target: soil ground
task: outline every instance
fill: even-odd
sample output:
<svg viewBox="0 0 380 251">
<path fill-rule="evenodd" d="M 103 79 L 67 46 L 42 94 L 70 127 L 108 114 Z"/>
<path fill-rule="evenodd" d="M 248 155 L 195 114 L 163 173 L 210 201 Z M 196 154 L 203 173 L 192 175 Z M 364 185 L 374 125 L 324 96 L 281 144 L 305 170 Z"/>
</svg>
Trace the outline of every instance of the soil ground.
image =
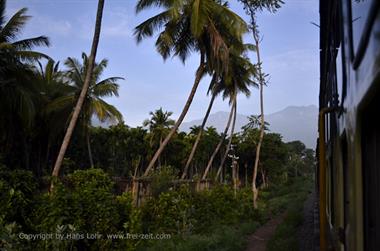
<svg viewBox="0 0 380 251">
<path fill-rule="evenodd" d="M 265 251 L 267 243 L 271 238 L 275 232 L 277 225 L 278 225 L 283 221 L 285 214 L 282 214 L 272 219 L 258 229 L 257 229 L 255 233 L 249 236 L 248 241 L 248 245 L 246 251 Z"/>
<path fill-rule="evenodd" d="M 309 195 L 309 198 L 305 201 L 303 215 L 304 213 L 304 219 L 303 223 L 299 228 L 298 232 L 299 248 L 300 251 L 309 251 L 318 250 L 318 237 L 316 229 L 318 222 L 316 222 L 316 218 L 318 213 L 316 209 L 317 204 L 315 192 L 314 192 Z"/>
</svg>

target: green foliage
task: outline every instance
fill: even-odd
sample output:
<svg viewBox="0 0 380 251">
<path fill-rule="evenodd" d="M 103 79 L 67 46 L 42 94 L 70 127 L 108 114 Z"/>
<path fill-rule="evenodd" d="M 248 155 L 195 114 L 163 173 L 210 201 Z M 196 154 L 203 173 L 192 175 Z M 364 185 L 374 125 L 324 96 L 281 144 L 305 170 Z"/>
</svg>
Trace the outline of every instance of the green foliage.
<svg viewBox="0 0 380 251">
<path fill-rule="evenodd" d="M 227 251 L 239 250 L 243 250 L 245 246 L 247 234 L 254 232 L 259 225 L 257 222 L 248 221 L 241 224 L 237 226 L 214 226 L 214 231 L 207 234 L 193 234 L 185 237 L 181 236 L 176 236 L 169 240 L 164 240 L 157 242 L 153 245 L 143 249 L 144 250 L 154 251 L 162 250 L 175 251 L 179 250 L 188 251 L 200 251 L 223 250 Z"/>
<path fill-rule="evenodd" d="M 248 190 L 239 190 L 235 199 L 233 189 L 226 186 L 221 186 L 202 192 L 194 192 L 190 190 L 188 186 L 182 186 L 178 189 L 174 189 L 160 194 L 158 198 L 148 201 L 143 207 L 143 221 L 145 232 L 162 233 L 171 233 L 173 237 L 170 240 L 150 241 L 141 246 L 142 250 L 241 250 L 244 246 L 247 234 L 252 233 L 259 224 L 260 217 L 257 212 L 252 207 L 251 195 Z"/>
<path fill-rule="evenodd" d="M 268 243 L 267 247 L 268 251 L 298 251 L 298 242 L 297 235 L 298 227 L 303 223 L 303 204 L 311 190 L 312 184 L 311 180 L 302 178 L 297 178 L 289 182 L 286 186 L 282 186 L 283 189 L 275 188 L 279 193 L 273 193 L 273 197 L 268 203 L 268 207 L 278 211 L 286 211 L 286 215 L 284 221 L 278 226 L 274 235 Z"/>
<path fill-rule="evenodd" d="M 157 198 L 161 193 L 169 191 L 169 189 L 173 186 L 172 181 L 176 179 L 177 175 L 174 169 L 170 166 L 163 166 L 156 170 L 152 173 L 150 177 L 151 179 L 150 185 L 151 191 L 153 197 Z"/>
<path fill-rule="evenodd" d="M 20 170 L 16 169 L 11 171 L 7 170 L 5 166 L 0 166 L 0 216 L 4 222 L 9 223 L 16 222 L 24 227 L 26 227 L 28 224 L 30 209 L 33 204 L 33 199 L 34 195 L 37 191 L 37 184 L 35 179 L 30 171 Z"/>
<path fill-rule="evenodd" d="M 194 223 L 193 214 L 193 196 L 190 190 L 186 186 L 182 186 L 180 189 L 163 192 L 156 198 L 149 200 L 143 207 L 144 231 L 155 233 L 169 233 L 184 234 L 192 231 Z"/>
<path fill-rule="evenodd" d="M 8 224 L 4 221 L 3 217 L 0 214 L 0 250 L 25 250 L 22 244 L 18 235 L 20 228 L 15 222 Z"/>
<path fill-rule="evenodd" d="M 141 210 L 133 205 L 133 199 L 131 193 L 124 193 L 121 195 L 116 197 L 116 201 L 118 212 L 120 219 L 120 223 L 123 223 L 121 232 L 119 227 L 119 233 L 122 232 L 123 233 L 138 234 L 142 233 L 142 227 Z M 138 246 L 140 244 L 140 240 L 134 240 L 132 239 L 130 240 L 119 241 L 117 248 L 121 250 L 135 250 Z"/>
<path fill-rule="evenodd" d="M 90 169 L 88 170 L 79 170 L 68 176 L 66 180 L 67 184 L 66 186 L 61 183 L 56 183 L 52 194 L 46 194 L 42 195 L 39 208 L 36 217 L 36 230 L 40 232 L 55 232 L 58 226 L 73 226 L 73 232 L 81 234 L 90 233 L 98 233 L 104 235 L 111 233 L 116 233 L 119 225 L 120 221 L 115 199 L 112 193 L 114 184 L 111 180 L 102 170 L 96 169 Z M 85 238 L 75 242 L 75 246 L 80 247 L 80 246 L 95 249 L 103 249 L 112 247 L 112 241 L 106 239 L 97 239 L 93 240 Z M 54 240 L 50 243 L 44 243 L 44 248 L 54 247 Z"/>
</svg>

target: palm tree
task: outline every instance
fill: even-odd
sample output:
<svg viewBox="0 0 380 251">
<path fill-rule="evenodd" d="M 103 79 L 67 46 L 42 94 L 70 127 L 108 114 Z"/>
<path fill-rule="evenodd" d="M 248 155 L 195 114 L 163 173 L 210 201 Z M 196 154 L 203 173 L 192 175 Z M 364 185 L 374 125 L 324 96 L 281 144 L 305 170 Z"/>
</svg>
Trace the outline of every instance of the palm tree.
<svg viewBox="0 0 380 251">
<path fill-rule="evenodd" d="M 26 15 L 27 9 L 22 9 L 18 11 L 7 21 L 5 17 L 6 0 L 0 0 L 0 133 L 0 139 L 2 143 L 0 148 L 10 153 L 14 152 L 12 148 L 18 142 L 23 145 L 22 150 L 24 154 L 24 166 L 28 169 L 30 153 L 27 148 L 26 132 L 32 127 L 36 113 L 36 107 L 41 95 L 35 81 L 35 74 L 30 63 L 41 57 L 49 58 L 46 55 L 32 50 L 38 46 L 49 46 L 49 41 L 47 37 L 42 36 L 17 40 L 22 34 L 23 29 L 31 17 Z M 15 159 L 19 159 L 18 155 Z"/>
<path fill-rule="evenodd" d="M 206 179 L 211 167 L 213 163 L 213 161 L 220 149 L 224 141 L 231 123 L 233 116 L 234 112 L 235 102 L 234 101 L 235 97 L 232 97 L 232 99 L 230 103 L 232 103 L 231 108 L 227 122 L 225 129 L 221 136 L 220 140 L 210 158 L 204 171 L 202 178 L 203 180 Z"/>
<path fill-rule="evenodd" d="M 34 105 L 34 96 L 38 94 L 34 85 L 32 85 L 33 73 L 29 65 L 24 64 L 24 60 L 31 61 L 38 58 L 44 57 L 49 58 L 45 55 L 31 50 L 35 47 L 40 46 L 49 46 L 49 38 L 42 36 L 17 40 L 26 24 L 31 17 L 26 15 L 27 9 L 25 8 L 18 11 L 6 22 L 5 15 L 6 0 L 0 0 L 0 101 L 0 105 L 6 113 L 10 113 L 9 111 L 17 109 L 15 113 L 19 115 L 23 121 L 30 123 L 35 112 Z"/>
<path fill-rule="evenodd" d="M 59 62 L 49 59 L 44 66 L 40 61 L 37 61 L 38 65 L 36 65 L 34 71 L 35 71 L 36 85 L 38 85 L 38 89 L 41 97 L 38 100 L 36 110 L 37 111 L 34 126 L 35 141 L 39 148 L 38 151 L 39 155 L 43 153 L 43 148 L 45 151 L 45 156 L 39 156 L 38 155 L 37 160 L 34 165 L 39 168 L 37 173 L 39 174 L 43 167 L 47 167 L 52 144 L 62 132 L 64 132 L 64 126 L 66 123 L 65 116 L 61 113 L 56 112 L 50 113 L 47 108 L 52 101 L 57 98 L 68 94 L 70 90 L 63 77 L 63 73 L 59 69 Z"/>
<path fill-rule="evenodd" d="M 257 115 L 251 115 L 247 117 L 248 121 L 248 123 L 242 127 L 243 131 L 250 129 L 255 129 L 260 128 L 261 120 L 261 115 L 255 116 Z M 264 124 L 264 130 L 268 131 L 269 130 L 268 125 L 269 127 L 269 123 L 265 121 Z"/>
<path fill-rule="evenodd" d="M 52 173 L 52 177 L 58 177 L 62 162 L 68 146 L 70 142 L 74 129 L 87 94 L 88 89 L 92 78 L 94 65 L 98 46 L 100 35 L 101 26 L 104 4 L 104 0 L 99 0 L 98 3 L 96 19 L 95 28 L 91 51 L 90 56 L 88 60 L 88 65 L 83 83 L 83 87 L 80 94 L 75 107 L 68 127 L 63 141 Z M 53 188 L 53 182 L 51 185 L 51 191 Z"/>
<path fill-rule="evenodd" d="M 101 75 L 108 64 L 108 60 L 104 59 L 98 63 L 94 62 L 93 73 L 89 85 L 89 87 L 83 103 L 82 110 L 78 121 L 84 129 L 84 133 L 88 150 L 90 165 L 94 168 L 90 140 L 90 130 L 92 118 L 95 116 L 102 122 L 109 121 L 116 122 L 122 122 L 122 114 L 113 106 L 106 102 L 103 98 L 106 97 L 118 96 L 119 84 L 116 82 L 124 78 L 118 77 L 110 77 L 105 79 L 101 79 Z M 65 64 L 68 69 L 65 74 L 65 78 L 69 81 L 70 85 L 65 87 L 71 89 L 67 94 L 57 98 L 48 105 L 49 111 L 70 111 L 75 106 L 75 102 L 80 94 L 84 84 L 84 79 L 89 65 L 88 56 L 84 53 L 82 53 L 82 63 L 77 59 L 69 57 L 65 62 Z"/>
<path fill-rule="evenodd" d="M 241 92 L 248 96 L 250 95 L 249 86 L 256 86 L 254 79 L 257 75 L 256 66 L 251 64 L 246 54 L 247 50 L 252 50 L 255 48 L 250 45 L 244 45 L 245 50 L 235 49 L 237 48 L 231 48 L 230 53 L 230 58 L 227 72 L 217 77 L 214 84 L 213 83 L 214 89 L 213 90 L 215 94 L 222 93 L 223 99 L 230 97 L 229 98 L 232 105 L 229 119 L 222 138 L 210 159 L 203 176 L 205 180 L 213 162 L 213 160 L 220 148 L 228 131 L 232 117 L 234 117 L 232 127 L 230 139 L 217 172 L 217 178 L 220 173 L 226 159 L 231 142 L 234 130 L 236 118 L 237 94 Z"/>
<path fill-rule="evenodd" d="M 152 6 L 161 6 L 164 10 L 160 13 L 142 23 L 135 28 L 135 33 L 138 41 L 140 41 L 145 37 L 149 37 L 153 35 L 154 31 L 163 28 L 156 41 L 156 48 L 165 60 L 171 55 L 177 56 L 184 62 L 192 51 L 200 52 L 200 60 L 193 86 L 185 105 L 180 115 L 172 129 L 166 137 L 161 145 L 154 155 L 147 168 L 144 175 L 148 175 L 160 155 L 182 122 L 191 104 L 198 86 L 202 78 L 207 72 L 220 71 L 228 64 L 228 44 L 233 43 L 237 44 L 242 44 L 242 34 L 247 31 L 247 27 L 244 21 L 234 13 L 228 9 L 226 5 L 222 5 L 214 0 L 196 0 L 182 1 L 160 0 L 139 0 L 136 9 L 139 12 Z"/>
<path fill-rule="evenodd" d="M 200 131 L 201 127 L 202 126 L 194 125 L 189 128 L 190 130 L 189 135 L 195 136 L 196 134 L 197 136 Z"/>
<path fill-rule="evenodd" d="M 174 125 L 175 121 L 169 118 L 172 114 L 172 112 L 165 111 L 165 113 L 162 108 L 160 108 L 154 112 L 150 112 L 151 118 L 147 119 L 143 122 L 143 126 L 148 128 L 150 132 L 150 143 L 151 147 L 153 145 L 155 141 L 158 141 L 158 145 L 159 147 L 162 143 L 163 138 L 165 137 L 170 129 L 170 127 Z M 159 161 L 159 166 L 161 166 L 161 162 L 159 157 L 158 163 Z"/>
<path fill-rule="evenodd" d="M 215 95 L 212 95 L 210 101 L 208 108 L 202 122 L 201 126 L 199 126 L 196 139 L 193 145 L 192 149 L 188 158 L 186 162 L 185 167 L 182 174 L 181 179 L 185 179 L 190 165 L 193 159 L 197 148 L 204 130 L 204 128 L 208 118 L 215 99 Z"/>
<path fill-rule="evenodd" d="M 37 51 L 32 51 L 33 48 L 37 46 L 49 46 L 50 43 L 48 38 L 45 36 L 41 36 L 19 40 L 15 38 L 19 37 L 22 30 L 31 16 L 26 15 L 27 8 L 23 8 L 18 11 L 6 22 L 5 19 L 5 14 L 6 0 L 0 0 L 0 50 L 7 50 L 11 51 L 14 55 L 23 60 L 28 60 L 28 61 L 41 58 L 42 57 L 48 58 L 49 57 Z"/>
</svg>

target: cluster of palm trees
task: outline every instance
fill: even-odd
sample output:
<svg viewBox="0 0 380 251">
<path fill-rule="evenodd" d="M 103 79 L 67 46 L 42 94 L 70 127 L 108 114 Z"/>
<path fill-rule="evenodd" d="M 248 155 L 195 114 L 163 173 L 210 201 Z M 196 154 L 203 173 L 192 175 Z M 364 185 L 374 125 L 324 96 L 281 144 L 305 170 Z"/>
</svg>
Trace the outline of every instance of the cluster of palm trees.
<svg viewBox="0 0 380 251">
<path fill-rule="evenodd" d="M 265 76 L 262 71 L 259 47 L 260 40 L 256 20 L 256 12 L 265 9 L 273 12 L 281 6 L 282 0 L 240 0 L 251 19 L 250 26 L 229 8 L 227 1 L 217 0 L 138 0 L 136 7 L 137 13 L 152 7 L 157 7 L 158 13 L 137 26 L 134 33 L 138 42 L 157 34 L 155 46 L 158 52 L 163 58 L 178 57 L 185 63 L 191 53 L 198 53 L 199 63 L 191 90 L 181 114 L 175 122 L 170 120 L 164 128 L 156 127 L 154 123 L 146 122 L 150 130 L 160 131 L 159 146 L 145 170 L 144 176 L 148 176 L 159 160 L 160 156 L 184 119 L 203 76 L 210 75 L 211 79 L 209 85 L 210 103 L 190 154 L 186 162 L 181 178 L 185 179 L 203 132 L 208 117 L 215 99 L 219 94 L 224 99 L 228 99 L 231 109 L 229 117 L 223 136 L 211 157 L 202 178 L 207 177 L 215 156 L 220 150 L 229 130 L 230 138 L 217 173 L 217 179 L 222 171 L 235 128 L 238 93 L 249 95 L 251 87 L 260 87 L 261 107 L 260 126 L 261 132 L 255 155 L 255 174 L 259 163 L 260 147 L 264 136 L 263 89 L 265 82 Z M 71 57 L 65 61 L 66 70 L 62 72 L 54 61 L 44 54 L 32 51 L 34 46 L 49 46 L 49 40 L 44 36 L 18 41 L 13 41 L 29 17 L 25 15 L 26 9 L 19 10 L 7 23 L 4 18 L 5 0 L 0 0 L 0 102 L 5 103 L 0 108 L 2 118 L 1 129 L 14 130 L 10 121 L 19 120 L 24 124 L 19 129 L 26 130 L 28 123 L 42 123 L 41 127 L 53 138 L 65 134 L 51 175 L 58 176 L 68 147 L 74 131 L 82 129 L 87 141 L 90 162 L 93 167 L 91 154 L 89 130 L 92 116 L 95 115 L 102 121 L 109 119 L 121 121 L 122 117 L 116 108 L 100 98 L 107 96 L 118 95 L 118 77 L 100 80 L 101 72 L 107 65 L 106 59 L 96 63 L 95 59 L 100 38 L 104 0 L 99 0 L 91 52 L 88 56 L 83 53 L 82 63 Z M 254 45 L 244 43 L 243 34 L 253 31 Z M 257 64 L 251 63 L 248 55 L 249 51 L 257 52 Z M 164 113 L 161 108 L 156 119 L 166 119 L 172 114 Z M 39 61 L 44 58 L 48 61 L 44 68 Z M 45 147 L 49 149 L 51 140 L 49 138 Z M 254 174 L 253 187 L 256 179 Z"/>
<path fill-rule="evenodd" d="M 148 175 L 164 148 L 176 131 L 186 115 L 201 79 L 207 74 L 212 76 L 209 88 L 211 95 L 210 103 L 195 143 L 185 167 L 182 178 L 186 177 L 188 168 L 200 139 L 207 119 L 216 96 L 221 93 L 224 99 L 228 97 L 232 106 L 230 117 L 236 112 L 236 98 L 239 91 L 249 95 L 249 86 L 255 85 L 256 67 L 249 60 L 246 51 L 255 47 L 243 43 L 243 35 L 248 31 L 248 27 L 244 20 L 229 9 L 227 4 L 212 0 L 178 1 L 156 1 L 140 0 L 137 5 L 136 10 L 138 12 L 155 5 L 163 7 L 163 11 L 137 26 L 135 32 L 138 41 L 153 35 L 155 31 L 159 32 L 156 42 L 156 49 L 165 60 L 170 56 L 178 56 L 184 63 L 190 53 L 194 51 L 199 53 L 200 60 L 193 85 L 183 111 L 153 157 L 145 171 L 144 175 Z M 212 157 L 203 177 L 206 177 L 212 162 Z M 227 133 L 231 120 L 229 119 L 225 132 Z M 219 144 L 215 152 L 219 150 L 221 144 Z"/>
<path fill-rule="evenodd" d="M 216 177 L 221 173 L 231 141 L 235 125 L 237 101 L 237 96 L 239 92 L 250 95 L 250 86 L 260 85 L 261 108 L 260 139 L 257 146 L 254 173 L 257 173 L 260 149 L 264 134 L 263 89 L 265 82 L 265 77 L 262 71 L 262 64 L 259 49 L 259 35 L 255 15 L 258 10 L 266 9 L 273 11 L 280 7 L 282 0 L 268 0 L 258 1 L 242 0 L 245 9 L 251 18 L 251 27 L 247 25 L 244 20 L 228 8 L 228 3 L 223 1 L 205 0 L 172 1 L 168 0 L 139 0 L 135 11 L 139 12 L 153 6 L 160 6 L 162 11 L 136 27 L 135 32 L 138 42 L 147 37 L 151 37 L 155 32 L 159 33 L 156 42 L 157 50 L 165 60 L 170 56 L 178 56 L 184 63 L 190 52 L 198 52 L 200 59 L 199 64 L 191 91 L 182 112 L 169 133 L 160 145 L 145 171 L 144 176 L 148 175 L 165 147 L 182 122 L 190 106 L 198 86 L 203 76 L 209 74 L 212 78 L 209 88 L 211 95 L 211 100 L 196 140 L 186 164 L 181 179 L 185 178 L 190 164 L 195 152 L 215 98 L 218 94 L 222 93 L 224 98 L 228 98 L 231 105 L 231 110 L 227 125 L 223 135 L 226 135 L 232 119 L 231 136 Z M 242 37 L 247 32 L 252 29 L 255 45 L 244 44 Z M 211 157 L 202 178 L 206 178 L 213 160 L 221 145 L 220 142 Z M 257 65 L 252 64 L 246 54 L 247 50 L 255 50 L 257 57 Z M 257 198 L 256 176 L 254 175 L 253 182 L 254 202 Z"/>
<path fill-rule="evenodd" d="M 38 46 L 49 46 L 49 39 L 44 36 L 17 40 L 29 17 L 25 8 L 18 11 L 7 20 L 5 18 L 5 0 L 0 0 L 0 131 L 1 151 L 8 158 L 14 160 L 16 166 L 24 166 L 29 169 L 36 168 L 39 174 L 43 168 L 49 165 L 48 160 L 55 156 L 54 150 L 57 146 L 56 142 L 61 137 L 73 115 L 73 109 L 83 88 L 89 65 L 89 57 L 83 52 L 81 61 L 75 58 L 68 57 L 64 63 L 65 69 L 61 70 L 58 63 L 45 54 L 32 50 Z M 118 96 L 119 85 L 118 81 L 123 78 L 117 77 L 101 79 L 102 74 L 108 63 L 105 58 L 98 63 L 94 63 L 88 90 L 84 99 L 82 112 L 79 117 L 78 133 L 86 137 L 91 166 L 93 164 L 91 154 L 89 128 L 94 115 L 101 121 L 112 120 L 122 122 L 122 115 L 115 107 L 105 101 L 103 97 Z"/>
</svg>

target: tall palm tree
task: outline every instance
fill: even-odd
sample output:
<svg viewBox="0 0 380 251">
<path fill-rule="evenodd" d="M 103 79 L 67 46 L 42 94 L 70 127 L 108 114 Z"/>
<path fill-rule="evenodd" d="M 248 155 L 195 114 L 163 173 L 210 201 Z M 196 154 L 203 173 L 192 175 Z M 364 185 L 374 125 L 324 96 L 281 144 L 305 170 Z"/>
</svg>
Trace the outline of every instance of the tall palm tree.
<svg viewBox="0 0 380 251">
<path fill-rule="evenodd" d="M 183 109 L 180 115 L 172 129 L 166 137 L 161 145 L 154 155 L 147 168 L 144 175 L 148 175 L 160 155 L 182 122 L 191 104 L 198 86 L 202 78 L 207 72 L 220 71 L 228 64 L 228 43 L 242 44 L 242 34 L 247 31 L 246 23 L 238 16 L 227 8 L 228 7 L 214 0 L 193 0 L 183 1 L 161 0 L 139 0 L 136 9 L 139 12 L 152 6 L 158 6 L 164 9 L 163 11 L 142 23 L 135 28 L 135 33 L 138 41 L 140 41 L 145 37 L 151 37 L 155 31 L 163 28 L 156 41 L 156 48 L 165 60 L 171 55 L 177 56 L 184 62 L 192 51 L 200 52 L 200 60 L 193 86 Z"/>
<path fill-rule="evenodd" d="M 119 84 L 116 82 L 124 78 L 118 77 L 110 77 L 105 79 L 101 79 L 101 75 L 108 64 L 108 60 L 104 59 L 98 63 L 94 63 L 93 71 L 88 90 L 84 100 L 81 113 L 78 122 L 83 127 L 87 145 L 90 163 L 91 167 L 94 167 L 90 141 L 90 128 L 92 124 L 92 120 L 93 116 L 97 117 L 102 122 L 109 121 L 116 122 L 122 122 L 122 115 L 114 106 L 106 102 L 103 98 L 106 97 L 118 96 Z M 77 59 L 69 57 L 65 62 L 65 64 L 68 69 L 65 74 L 65 78 L 69 81 L 70 85 L 65 88 L 72 88 L 67 94 L 59 97 L 52 101 L 48 106 L 48 111 L 70 111 L 75 106 L 75 102 L 80 94 L 83 87 L 86 73 L 88 69 L 89 59 L 85 53 L 82 53 L 82 63 Z"/>
<path fill-rule="evenodd" d="M 65 153 L 70 142 L 74 129 L 87 94 L 88 89 L 92 78 L 94 65 L 98 46 L 100 35 L 101 26 L 104 4 L 104 0 L 99 0 L 98 3 L 96 19 L 95 28 L 92 44 L 91 52 L 88 61 L 88 65 L 84 81 L 83 82 L 83 87 L 80 94 L 75 107 L 68 127 L 63 141 L 56 161 L 53 169 L 52 176 L 54 177 L 58 177 Z M 51 183 L 51 191 L 53 188 L 53 183 Z"/>
<path fill-rule="evenodd" d="M 151 118 L 147 119 L 143 122 L 143 126 L 148 128 L 150 132 L 150 143 L 151 147 L 155 142 L 159 143 L 155 145 L 161 146 L 163 139 L 167 134 L 170 129 L 170 127 L 174 125 L 175 121 L 169 118 L 172 114 L 172 112 L 165 111 L 164 112 L 162 108 L 159 109 L 158 109 L 154 112 L 150 112 Z M 159 166 L 161 166 L 161 162 L 159 157 L 158 163 L 159 161 Z"/>
<path fill-rule="evenodd" d="M 219 151 L 224 141 L 231 123 L 233 116 L 235 108 L 235 103 L 234 101 L 235 97 L 232 97 L 232 101 L 229 103 L 232 103 L 231 108 L 227 122 L 225 129 L 221 136 L 220 140 L 217 145 L 209 160 L 202 176 L 202 179 L 206 179 L 209 172 L 212 166 L 214 159 Z"/>
<path fill-rule="evenodd" d="M 43 168 L 43 167 L 47 168 L 50 154 L 50 150 L 53 142 L 56 142 L 57 137 L 64 131 L 66 122 L 65 118 L 62 113 L 49 113 L 47 109 L 48 105 L 56 98 L 67 95 L 69 93 L 70 89 L 65 83 L 62 72 L 59 69 L 59 62 L 49 59 L 44 66 L 39 60 L 34 68 L 36 81 L 40 95 L 40 98 L 37 103 L 36 114 L 34 125 L 34 141 L 38 148 L 36 156 L 37 160 L 34 165 L 36 166 L 38 175 Z M 40 155 L 44 154 L 44 156 Z"/>
<path fill-rule="evenodd" d="M 210 102 L 205 115 L 202 122 L 201 126 L 199 126 L 196 139 L 193 145 L 192 149 L 188 158 L 186 162 L 185 167 L 182 174 L 181 179 L 185 179 L 188 172 L 189 167 L 193 159 L 197 148 L 203 133 L 205 125 L 207 121 L 213 105 L 215 99 L 215 95 L 212 95 L 210 101 Z"/>
<path fill-rule="evenodd" d="M 44 36 L 29 38 L 18 40 L 27 22 L 31 17 L 26 15 L 27 9 L 22 9 L 18 11 L 7 20 L 5 14 L 6 0 L 0 0 L 0 139 L 2 142 L 0 148 L 10 153 L 14 152 L 12 149 L 16 141 L 23 145 L 22 150 L 24 153 L 24 167 L 29 168 L 29 153 L 27 146 L 26 131 L 30 129 L 35 117 L 37 103 L 41 96 L 38 88 L 35 84 L 35 75 L 30 63 L 41 57 L 49 58 L 46 55 L 32 50 L 38 46 L 48 46 L 49 42 L 48 38 Z"/>
<path fill-rule="evenodd" d="M 245 51 L 238 48 L 231 48 L 228 69 L 228 71 L 224 74 L 219 75 L 214 85 L 213 83 L 215 95 L 222 92 L 223 99 L 229 98 L 232 105 L 229 119 L 222 138 L 211 157 L 204 173 L 203 178 L 205 179 L 211 167 L 213 160 L 220 148 L 228 131 L 232 116 L 234 117 L 231 130 L 231 136 L 217 172 L 217 176 L 219 175 L 226 159 L 234 131 L 236 116 L 237 97 L 238 93 L 242 93 L 249 97 L 250 93 L 249 87 L 257 85 L 255 79 L 257 76 L 256 66 L 251 64 L 247 55 L 246 56 L 247 50 L 254 50 L 253 46 L 248 44 L 244 45 Z"/>
</svg>

